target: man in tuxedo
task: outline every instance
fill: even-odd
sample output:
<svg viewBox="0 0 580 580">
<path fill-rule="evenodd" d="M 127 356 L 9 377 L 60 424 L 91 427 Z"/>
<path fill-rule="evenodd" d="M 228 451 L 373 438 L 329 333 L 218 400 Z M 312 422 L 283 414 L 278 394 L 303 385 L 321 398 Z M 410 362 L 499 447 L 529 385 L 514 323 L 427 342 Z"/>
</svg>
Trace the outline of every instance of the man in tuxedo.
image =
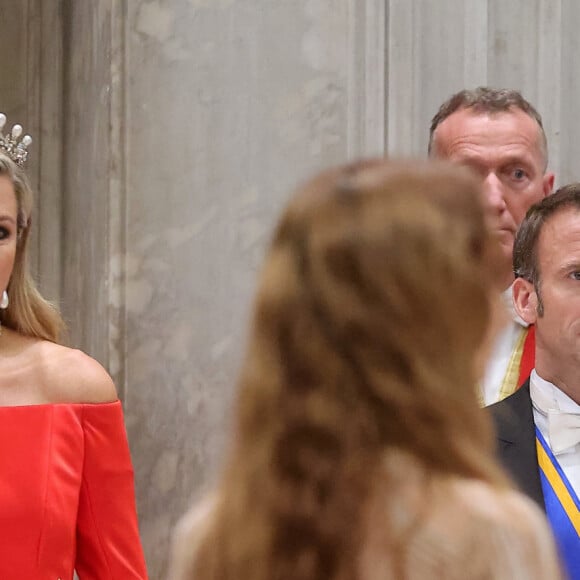
<svg viewBox="0 0 580 580">
<path fill-rule="evenodd" d="M 580 504 L 577 497 L 580 493 L 580 182 L 563 187 L 531 208 L 525 218 L 516 236 L 513 261 L 516 278 L 512 286 L 515 311 L 526 323 L 535 325 L 535 367 L 528 381 L 515 393 L 489 408 L 496 426 L 499 458 L 520 489 L 545 509 L 572 578 L 580 578 Z"/>
<path fill-rule="evenodd" d="M 457 92 L 441 106 L 431 122 L 429 145 L 429 156 L 443 158 L 468 166 L 481 176 L 486 201 L 496 221 L 497 233 L 503 249 L 503 261 L 498 266 L 502 271 L 505 291 L 504 300 L 510 315 L 510 322 L 500 335 L 493 349 L 482 385 L 482 403 L 487 404 L 493 403 L 512 393 L 528 377 L 533 364 L 534 336 L 525 323 L 513 313 L 511 287 L 513 281 L 512 262 L 513 243 L 517 229 L 529 207 L 551 193 L 555 175 L 547 171 L 548 157 L 546 138 L 541 117 L 533 106 L 516 90 L 481 88 Z"/>
</svg>

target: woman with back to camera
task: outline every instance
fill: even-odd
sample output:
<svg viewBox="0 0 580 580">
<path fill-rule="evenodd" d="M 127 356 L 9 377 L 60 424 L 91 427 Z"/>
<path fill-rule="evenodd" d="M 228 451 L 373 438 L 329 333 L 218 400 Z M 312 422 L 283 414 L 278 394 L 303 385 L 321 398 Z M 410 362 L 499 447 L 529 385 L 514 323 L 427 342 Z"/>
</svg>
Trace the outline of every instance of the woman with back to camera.
<svg viewBox="0 0 580 580">
<path fill-rule="evenodd" d="M 179 525 L 172 580 L 398 580 L 453 579 L 543 580 L 560 578 L 553 545 L 541 512 L 524 497 L 512 490 L 493 460 L 491 426 L 478 406 L 476 385 L 495 318 L 502 312 L 494 279 L 495 245 L 485 223 L 478 184 L 465 170 L 440 164 L 407 164 L 379 160 L 342 167 L 317 177 L 292 199 L 279 224 L 261 276 L 247 356 L 242 369 L 234 438 L 219 487 Z"/>
<path fill-rule="evenodd" d="M 30 137 L 20 138 L 22 128 L 17 125 L 7 134 L 1 133 L 7 118 L 0 114 L 0 491 L 0 579 L 28 580 L 44 578 L 72 580 L 75 568 L 81 580 L 144 579 L 146 574 L 136 518 L 132 468 L 120 404 L 111 378 L 97 362 L 81 352 L 59 344 L 64 325 L 59 312 L 38 293 L 28 271 L 27 259 L 32 207 L 32 194 L 23 166 Z"/>
</svg>

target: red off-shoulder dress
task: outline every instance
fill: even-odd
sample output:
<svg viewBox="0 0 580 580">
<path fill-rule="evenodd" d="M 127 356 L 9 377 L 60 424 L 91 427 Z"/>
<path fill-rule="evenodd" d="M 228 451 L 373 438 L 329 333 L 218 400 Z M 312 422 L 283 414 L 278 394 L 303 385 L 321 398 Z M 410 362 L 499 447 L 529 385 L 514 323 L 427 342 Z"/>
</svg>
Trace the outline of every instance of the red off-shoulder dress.
<svg viewBox="0 0 580 580">
<path fill-rule="evenodd" d="M 135 505 L 133 473 L 120 401 L 101 404 L 55 404 L 9 407 L 0 407 L 0 580 L 72 580 L 75 568 L 81 580 L 129 580 L 146 578 L 147 574 L 139 536 Z"/>
</svg>

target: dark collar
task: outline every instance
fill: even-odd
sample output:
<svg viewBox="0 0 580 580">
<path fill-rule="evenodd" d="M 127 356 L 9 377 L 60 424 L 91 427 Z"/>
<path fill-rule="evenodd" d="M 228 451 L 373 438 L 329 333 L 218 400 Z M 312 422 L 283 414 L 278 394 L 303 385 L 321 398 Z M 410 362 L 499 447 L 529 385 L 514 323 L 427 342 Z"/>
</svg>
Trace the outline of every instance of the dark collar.
<svg viewBox="0 0 580 580">
<path fill-rule="evenodd" d="M 514 394 L 488 408 L 495 425 L 497 441 L 497 457 L 520 489 L 544 509 L 544 502 L 537 460 L 535 426 L 528 379 Z"/>
<path fill-rule="evenodd" d="M 533 409 L 530 394 L 530 384 L 528 379 L 517 391 L 502 401 L 494 404 L 488 407 L 494 421 L 496 428 L 496 433 L 497 439 L 506 443 L 516 444 L 521 443 L 529 443 L 530 439 L 530 433 L 535 433 L 535 425 L 533 415 Z"/>
</svg>

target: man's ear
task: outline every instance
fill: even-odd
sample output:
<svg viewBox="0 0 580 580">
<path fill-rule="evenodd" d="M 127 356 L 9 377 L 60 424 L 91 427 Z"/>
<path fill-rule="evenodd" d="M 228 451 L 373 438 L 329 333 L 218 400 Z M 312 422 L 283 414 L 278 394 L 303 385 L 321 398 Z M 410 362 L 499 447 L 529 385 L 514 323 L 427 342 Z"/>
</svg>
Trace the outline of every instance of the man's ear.
<svg viewBox="0 0 580 580">
<path fill-rule="evenodd" d="M 544 198 L 552 193 L 555 179 L 555 176 L 553 172 L 547 172 L 543 177 L 543 190 Z"/>
<path fill-rule="evenodd" d="M 522 278 L 518 277 L 515 280 L 512 286 L 513 303 L 517 314 L 528 324 L 533 324 L 536 322 L 538 315 L 537 311 L 538 301 L 537 294 L 532 283 Z"/>
</svg>

